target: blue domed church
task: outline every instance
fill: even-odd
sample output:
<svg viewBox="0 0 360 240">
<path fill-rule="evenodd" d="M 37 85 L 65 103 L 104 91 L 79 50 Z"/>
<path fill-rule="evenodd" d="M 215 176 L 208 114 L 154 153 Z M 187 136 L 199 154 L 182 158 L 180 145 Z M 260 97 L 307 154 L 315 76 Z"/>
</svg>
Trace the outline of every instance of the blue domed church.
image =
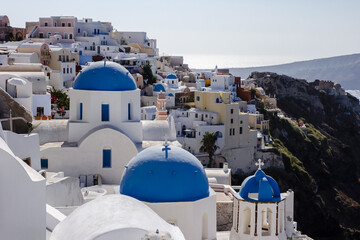
<svg viewBox="0 0 360 240">
<path fill-rule="evenodd" d="M 280 193 L 279 187 L 276 181 L 271 177 L 265 174 L 261 167 L 263 164 L 260 159 L 257 164 L 259 167 L 255 174 L 246 178 L 242 183 L 239 194 L 234 198 L 233 213 L 233 225 L 230 237 L 231 240 L 254 239 L 267 239 L 276 240 L 281 239 L 285 240 L 292 237 L 294 234 L 293 207 L 294 195 L 293 191 L 290 190 L 285 193 Z"/>
<path fill-rule="evenodd" d="M 70 116 L 67 127 L 67 142 L 47 145 L 41 150 L 42 161 L 46 162 L 45 169 L 56 172 L 64 171 L 65 176 L 80 177 L 81 186 L 92 185 L 94 176 L 101 176 L 100 183 L 111 184 L 119 184 L 121 177 L 121 173 L 128 162 L 137 154 L 142 142 L 142 125 L 140 121 L 140 89 L 137 89 L 136 84 L 131 74 L 122 66 L 113 62 L 105 61 L 91 63 L 76 77 L 73 87 L 69 92 L 70 102 Z"/>
<path fill-rule="evenodd" d="M 128 163 L 123 174 L 120 189 L 120 193 L 137 199 L 143 202 L 147 205 L 166 221 L 180 227 L 186 239 L 216 239 L 216 193 L 209 186 L 208 180 L 202 165 L 196 157 L 184 149 L 174 146 L 169 146 L 166 142 L 163 146 L 161 145 L 150 147 L 141 152 Z"/>
</svg>

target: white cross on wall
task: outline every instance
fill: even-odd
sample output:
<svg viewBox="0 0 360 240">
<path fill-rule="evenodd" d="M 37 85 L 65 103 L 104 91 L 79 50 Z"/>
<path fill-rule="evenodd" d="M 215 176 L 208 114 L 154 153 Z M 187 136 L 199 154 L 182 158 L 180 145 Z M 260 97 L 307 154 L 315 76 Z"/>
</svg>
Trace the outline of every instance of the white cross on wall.
<svg viewBox="0 0 360 240">
<path fill-rule="evenodd" d="M 261 170 L 261 168 L 264 164 L 261 159 L 258 159 L 257 163 L 254 164 L 257 166 L 258 166 L 258 170 Z"/>
</svg>

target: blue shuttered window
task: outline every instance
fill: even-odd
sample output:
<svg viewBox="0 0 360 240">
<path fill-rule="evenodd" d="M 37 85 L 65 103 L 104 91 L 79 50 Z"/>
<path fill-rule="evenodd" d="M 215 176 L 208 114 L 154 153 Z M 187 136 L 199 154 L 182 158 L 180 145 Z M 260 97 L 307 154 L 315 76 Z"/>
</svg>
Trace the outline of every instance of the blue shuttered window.
<svg viewBox="0 0 360 240">
<path fill-rule="evenodd" d="M 83 116 L 83 103 L 80 103 L 79 110 L 80 114 L 79 112 L 79 120 L 82 120 Z"/>
<path fill-rule="evenodd" d="M 41 169 L 48 169 L 48 159 L 44 158 L 41 158 Z"/>
<path fill-rule="evenodd" d="M 103 149 L 103 168 L 111 168 L 111 149 Z"/>
<path fill-rule="evenodd" d="M 102 109 L 101 121 L 109 121 L 109 104 L 102 104 L 102 108 L 101 111 Z"/>
</svg>

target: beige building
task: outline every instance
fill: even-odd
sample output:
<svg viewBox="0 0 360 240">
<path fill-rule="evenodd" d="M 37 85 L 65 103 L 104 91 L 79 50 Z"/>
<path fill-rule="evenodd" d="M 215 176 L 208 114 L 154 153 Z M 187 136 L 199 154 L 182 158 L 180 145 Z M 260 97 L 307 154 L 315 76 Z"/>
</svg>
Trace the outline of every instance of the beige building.
<svg viewBox="0 0 360 240">
<path fill-rule="evenodd" d="M 269 129 L 269 120 L 264 120 L 264 118 L 263 114 L 249 114 L 249 124 L 250 128 L 255 129 L 257 129 L 261 131 L 262 132 L 267 132 Z"/>
<path fill-rule="evenodd" d="M 51 56 L 49 63 L 49 67 L 53 70 L 60 71 L 62 68 L 62 63 L 69 62 L 73 62 L 77 63 L 75 64 L 76 66 L 79 62 L 79 57 L 78 53 L 72 52 L 69 51 L 71 50 L 64 48 L 51 48 L 50 54 Z"/>
<path fill-rule="evenodd" d="M 230 92 L 195 92 L 195 107 L 199 109 L 211 111 L 219 113 L 219 122 L 225 125 L 225 145 L 222 153 L 228 161 L 230 167 L 235 170 L 240 168 L 244 169 L 252 165 L 256 149 L 256 130 L 249 130 L 249 115 L 239 111 L 239 104 L 230 102 Z"/>
<path fill-rule="evenodd" d="M 51 56 L 50 55 L 50 49 L 48 44 L 39 42 L 27 42 L 22 44 L 17 48 L 17 52 L 20 53 L 33 53 L 33 52 L 37 53 L 40 60 L 40 63 L 44 65 L 49 65 Z"/>
</svg>

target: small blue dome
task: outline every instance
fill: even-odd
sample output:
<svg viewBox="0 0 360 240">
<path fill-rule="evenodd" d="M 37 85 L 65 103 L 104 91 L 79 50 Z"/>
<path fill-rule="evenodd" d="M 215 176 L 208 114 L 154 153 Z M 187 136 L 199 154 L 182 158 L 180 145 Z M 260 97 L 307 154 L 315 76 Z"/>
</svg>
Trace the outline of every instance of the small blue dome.
<svg viewBox="0 0 360 240">
<path fill-rule="evenodd" d="M 173 97 L 175 95 L 172 93 L 170 93 L 167 95 Z"/>
<path fill-rule="evenodd" d="M 150 202 L 182 202 L 195 201 L 209 196 L 209 187 L 208 180 L 203 167 L 200 162 L 195 156 L 183 149 L 175 146 L 170 146 L 166 147 L 161 145 L 146 148 L 136 156 L 129 162 L 123 175 L 120 187 L 120 193 L 126 195 L 133 197 L 141 201 Z M 164 149 L 169 147 L 169 151 Z"/>
<path fill-rule="evenodd" d="M 162 91 L 165 92 L 165 89 L 163 85 L 159 83 L 160 84 L 156 84 L 153 89 L 153 91 L 158 92 Z"/>
<path fill-rule="evenodd" d="M 136 85 L 135 81 L 129 71 L 119 64 L 113 62 L 107 61 L 101 61 L 92 63 L 88 66 L 79 74 L 75 80 L 73 88 L 79 90 L 84 90 L 107 91 L 123 91 L 136 90 Z"/>
<path fill-rule="evenodd" d="M 260 169 L 256 171 L 255 175 L 247 177 L 243 182 L 241 186 L 240 195 L 244 200 L 256 202 L 277 202 L 281 200 L 279 187 L 276 181 L 272 177 L 268 176 Z"/>
<path fill-rule="evenodd" d="M 177 79 L 177 76 L 174 74 L 170 74 L 165 78 L 168 79 Z"/>
</svg>

